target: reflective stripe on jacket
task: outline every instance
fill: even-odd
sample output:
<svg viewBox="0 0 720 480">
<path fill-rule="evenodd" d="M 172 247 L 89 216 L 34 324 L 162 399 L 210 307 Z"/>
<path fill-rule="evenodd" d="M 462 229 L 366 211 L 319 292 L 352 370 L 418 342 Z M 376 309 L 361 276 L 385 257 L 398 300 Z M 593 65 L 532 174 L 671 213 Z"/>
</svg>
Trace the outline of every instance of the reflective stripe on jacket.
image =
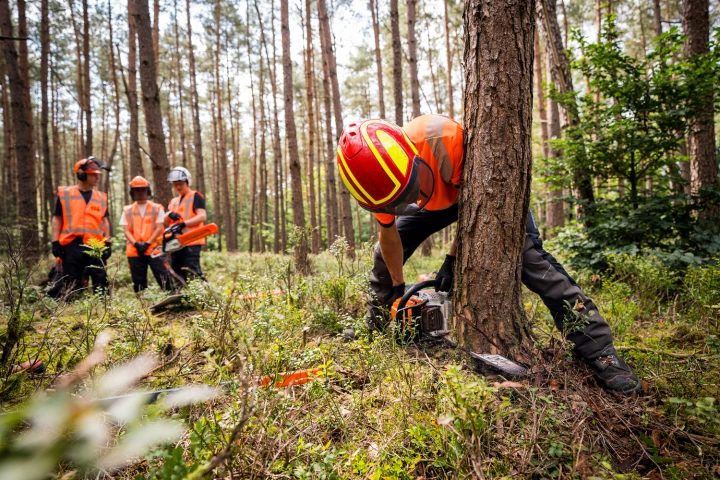
<svg viewBox="0 0 720 480">
<path fill-rule="evenodd" d="M 427 114 L 414 119 L 402 127 L 407 136 L 414 144 L 420 157 L 431 167 L 434 177 L 434 189 L 431 199 L 423 209 L 430 211 L 442 210 L 448 208 L 457 202 L 464 158 L 464 132 L 462 127 L 459 123 L 447 116 L 436 114 Z M 383 224 L 393 223 L 394 216 L 390 214 L 375 214 L 376 218 Z"/>
<path fill-rule="evenodd" d="M 65 187 L 59 186 L 57 193 L 63 212 L 63 221 L 59 239 L 61 245 L 68 245 L 77 237 L 81 237 L 86 245 L 92 239 L 104 241 L 105 237 L 102 231 L 102 221 L 107 212 L 107 194 L 93 189 L 91 198 L 87 203 L 77 186 Z"/>
<path fill-rule="evenodd" d="M 148 242 L 157 224 L 163 220 L 158 218 L 160 212 L 161 206 L 148 200 L 144 216 L 141 215 L 137 202 L 124 207 L 123 212 L 128 227 L 132 235 L 136 242 Z M 128 241 L 126 241 L 126 257 L 139 257 L 136 247 Z M 154 241 L 147 249 L 144 255 L 151 255 L 157 246 L 157 241 Z"/>
<path fill-rule="evenodd" d="M 178 213 L 184 221 L 191 219 L 197 215 L 194 209 L 194 205 L 195 195 L 203 195 L 200 193 L 191 189 L 189 193 L 182 197 L 178 196 L 174 197 L 170 202 L 168 206 L 168 211 Z M 185 229 L 184 228 L 183 233 L 187 233 L 204 226 L 204 221 L 199 224 Z M 190 245 L 205 245 L 207 239 L 203 238 L 187 244 Z"/>
</svg>

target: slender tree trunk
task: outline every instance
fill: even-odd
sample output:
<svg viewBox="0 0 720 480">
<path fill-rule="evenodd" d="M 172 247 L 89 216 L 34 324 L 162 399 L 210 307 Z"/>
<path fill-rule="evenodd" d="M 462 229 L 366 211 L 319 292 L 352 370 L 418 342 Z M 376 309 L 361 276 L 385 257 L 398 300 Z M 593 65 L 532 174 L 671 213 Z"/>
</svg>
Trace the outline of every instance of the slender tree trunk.
<svg viewBox="0 0 720 480">
<path fill-rule="evenodd" d="M 660 36 L 662 33 L 661 11 L 660 0 L 653 0 L 653 16 L 655 36 Z"/>
<path fill-rule="evenodd" d="M 714 92 L 710 89 L 705 96 L 704 107 L 700 108 L 690 122 L 689 144 L 691 187 L 693 192 L 718 183 L 718 170 L 714 126 Z M 708 41 L 710 32 L 709 11 L 709 0 L 685 0 L 683 4 L 683 14 L 682 21 L 684 33 L 687 37 L 684 49 L 685 57 L 691 60 L 696 56 L 704 54 L 709 51 Z M 713 216 L 719 213 L 714 211 Z"/>
<path fill-rule="evenodd" d="M 534 0 L 520 0 L 511 4 L 480 0 L 466 0 L 464 16 L 466 37 L 465 49 L 466 81 L 465 104 L 465 149 L 467 153 L 460 196 L 458 261 L 455 284 L 460 286 L 455 294 L 459 334 L 472 350 L 508 355 L 519 360 L 528 360 L 532 342 L 531 332 L 520 301 L 522 254 L 530 195 L 532 152 L 532 77 L 535 9 Z M 504 122 L 496 121 L 500 115 Z"/>
<path fill-rule="evenodd" d="M 446 75 L 448 104 L 448 115 L 453 119 L 455 114 L 454 107 L 453 89 L 452 80 L 452 56 L 450 44 L 448 7 L 448 0 L 443 0 L 444 10 L 444 22 L 445 46 L 447 65 Z"/>
<path fill-rule="evenodd" d="M 60 154 L 60 134 L 58 126 L 58 115 L 57 83 L 53 80 L 51 75 L 51 109 L 52 117 L 51 121 L 52 129 L 52 149 L 53 177 L 54 185 L 63 185 L 63 175 L 62 160 Z"/>
<path fill-rule="evenodd" d="M 226 230 L 226 245 L 227 251 L 232 252 L 237 251 L 237 231 L 233 223 L 230 198 L 227 150 L 226 141 L 226 132 L 223 115 L 223 92 L 220 74 L 220 51 L 222 46 L 221 39 L 221 0 L 216 0 L 215 5 L 215 30 L 216 36 L 214 73 L 215 71 L 215 93 L 217 105 L 218 152 L 217 158 L 219 178 L 221 190 L 221 198 L 218 203 L 222 202 L 223 220 Z"/>
<path fill-rule="evenodd" d="M 250 167 L 250 203 L 251 201 L 248 235 L 248 251 L 252 254 L 255 247 L 255 220 L 256 198 L 256 175 L 257 153 L 257 129 L 256 98 L 254 88 L 254 81 L 250 80 L 253 125 L 252 130 L 252 151 Z M 253 70 L 252 51 L 250 29 L 250 21 L 246 22 L 247 54 L 248 63 L 250 78 L 253 79 Z M 250 8 L 248 1 L 247 6 L 247 18 L 250 19 Z M 262 58 L 262 51 L 260 55 Z"/>
<path fill-rule="evenodd" d="M 38 214 L 36 198 L 36 189 L 31 187 L 36 186 L 36 165 L 33 150 L 33 119 L 30 95 L 28 49 L 25 41 L 21 40 L 17 51 L 14 40 L 3 40 L 5 60 L 10 89 L 10 100 L 12 108 L 12 121 L 15 137 L 15 156 L 18 166 L 17 179 L 20 186 L 18 197 L 18 221 L 21 231 L 22 245 L 28 247 L 31 253 L 39 253 L 38 222 Z M 11 17 L 11 11 L 8 0 L 0 0 L 0 35 L 11 38 L 15 37 Z M 25 13 L 26 9 L 25 0 L 17 0 L 19 21 L 17 34 L 18 38 L 28 38 L 28 33 Z"/>
<path fill-rule="evenodd" d="M 108 45 L 109 59 L 113 89 L 113 102 L 115 127 L 112 145 L 107 159 L 108 165 L 112 168 L 114 164 L 114 158 L 116 154 L 120 137 L 120 97 L 116 63 L 115 65 L 113 29 L 112 13 L 110 0 L 108 0 L 108 21 L 109 41 Z M 112 186 L 110 180 L 106 175 L 107 181 L 107 185 Z M 126 189 L 124 184 L 122 190 Z"/>
<path fill-rule="evenodd" d="M 288 153 L 290 161 L 293 211 L 293 219 L 296 229 L 296 243 L 295 247 L 296 267 L 297 271 L 304 275 L 309 274 L 309 265 L 307 255 L 307 236 L 305 230 L 305 220 L 302 190 L 301 168 L 298 149 L 293 104 L 292 61 L 291 59 L 288 0 L 281 0 L 282 64 L 283 64 L 284 92 L 285 130 L 288 143 Z"/>
<path fill-rule="evenodd" d="M 195 188 L 201 192 L 205 192 L 205 180 L 204 165 L 202 149 L 202 143 L 201 128 L 199 116 L 199 102 L 197 89 L 196 70 L 192 32 L 191 5 L 191 0 L 186 0 L 187 34 L 188 42 L 188 57 L 190 73 L 191 99 L 191 105 L 193 124 L 193 139 L 195 166 Z"/>
<path fill-rule="evenodd" d="M 160 0 L 154 0 L 153 7 L 152 34 L 154 56 L 155 60 L 155 64 L 158 66 L 160 65 L 159 58 L 159 24 L 160 4 Z M 158 71 L 156 69 L 156 76 L 155 81 L 157 82 Z"/>
<path fill-rule="evenodd" d="M 50 143 L 48 129 L 49 112 L 48 97 L 48 71 L 50 43 L 50 35 L 49 12 L 48 0 L 41 0 L 41 25 L 40 29 L 41 49 L 40 82 L 41 80 L 41 127 L 43 166 L 44 173 L 43 180 L 43 208 L 45 221 L 42 230 L 43 234 L 41 242 L 45 245 L 49 243 L 49 228 L 47 220 L 51 215 L 54 197 L 53 192 L 53 181 L 52 177 Z"/>
<path fill-rule="evenodd" d="M 126 83 L 124 80 L 130 118 L 129 125 L 129 137 L 128 146 L 130 162 L 130 176 L 133 178 L 138 175 L 145 176 L 144 169 L 140 151 L 139 136 L 139 111 L 137 93 L 137 35 L 136 22 L 134 12 L 135 8 L 135 4 L 134 0 L 128 0 L 128 78 Z M 118 52 L 118 58 L 121 59 L 120 55 Z"/>
<path fill-rule="evenodd" d="M 223 237 L 225 233 L 225 227 L 223 213 L 223 202 L 215 192 L 220 192 L 220 183 L 218 161 L 219 154 L 218 153 L 218 126 L 216 109 L 211 107 L 212 121 L 212 152 L 211 165 L 212 201 L 215 222 L 218 226 L 218 251 L 223 252 Z M 215 95 L 215 90 L 211 88 L 211 97 L 210 101 L 211 105 L 215 105 L 216 100 Z"/>
<path fill-rule="evenodd" d="M 408 59 L 410 74 L 410 79 L 412 103 L 412 114 L 413 118 L 420 116 L 420 108 L 419 85 L 417 62 L 417 42 L 415 33 L 416 13 L 416 4 L 417 0 L 407 0 L 407 14 L 408 44 Z"/>
<path fill-rule="evenodd" d="M 174 13 L 173 17 L 175 40 L 175 63 L 177 74 L 177 89 L 176 94 L 178 98 L 180 139 L 182 159 L 182 164 L 185 165 L 190 161 L 187 155 L 187 143 L 185 127 L 184 108 L 184 104 L 183 97 L 184 93 L 183 68 L 181 61 L 179 38 L 179 26 L 178 19 L 177 0 L 173 0 Z"/>
<path fill-rule="evenodd" d="M 535 88 L 540 128 L 543 156 L 547 158 L 549 156 L 548 151 L 549 147 L 548 142 L 548 124 L 545 98 L 543 88 L 543 57 L 540 45 L 539 32 L 536 28 L 534 38 L 534 50 Z"/>
<path fill-rule="evenodd" d="M 390 14 L 392 38 L 393 66 L 393 83 L 395 110 L 395 123 L 401 126 L 404 122 L 403 108 L 402 75 L 402 54 L 400 40 L 399 23 L 398 0 L 390 0 Z"/>
<path fill-rule="evenodd" d="M 343 125 L 340 98 L 340 94 L 337 73 L 335 54 L 333 50 L 331 35 L 331 29 L 325 0 L 318 0 L 318 13 L 320 21 L 324 26 L 321 35 L 325 40 L 321 44 L 328 61 L 328 72 L 332 91 L 333 107 L 336 131 L 335 143 L 338 142 L 343 129 Z M 347 256 L 354 257 L 355 242 L 354 227 L 352 217 L 350 194 L 344 186 L 341 186 L 339 191 L 340 197 L 341 211 L 344 235 L 349 247 Z"/>
<path fill-rule="evenodd" d="M 552 185 L 548 185 L 547 193 L 546 216 L 546 224 L 547 238 L 554 238 L 557 234 L 553 231 L 565 225 L 565 203 L 559 200 L 563 195 L 562 189 L 557 186 Z M 549 139 L 559 139 L 561 134 L 560 114 L 557 102 L 548 96 L 547 102 L 548 118 L 548 133 Z M 553 159 L 560 158 L 561 152 L 555 147 L 548 142 L 548 158 Z M 548 73 L 550 69 L 549 58 L 545 58 L 548 66 Z"/>
<path fill-rule="evenodd" d="M 74 0 L 68 0 L 71 21 L 73 29 L 75 43 L 76 63 L 76 74 L 77 90 L 78 94 L 77 101 L 79 109 L 79 123 L 76 140 L 80 143 L 79 148 L 84 153 L 86 151 L 85 142 L 84 122 L 85 116 L 85 102 L 86 98 L 84 90 L 85 90 L 83 58 L 82 49 L 82 43 L 80 31 L 75 17 Z M 76 151 L 72 158 L 78 158 L 81 154 Z"/>
<path fill-rule="evenodd" d="M 308 191 L 310 214 L 310 222 L 312 231 L 311 236 L 311 248 L 313 254 L 318 254 L 320 249 L 320 234 L 317 223 L 315 204 L 314 153 L 316 132 L 315 131 L 313 77 L 311 63 L 312 59 L 311 56 L 313 37 L 311 21 L 311 0 L 305 0 L 305 36 L 306 43 L 304 52 L 306 95 L 306 106 L 308 121 L 308 143 L 306 148 L 307 154 L 307 167 Z"/>
<path fill-rule="evenodd" d="M 375 58 L 377 70 L 378 88 L 378 103 L 380 118 L 384 119 L 386 114 L 385 110 L 384 93 L 382 69 L 382 59 L 380 47 L 380 43 L 378 11 L 377 0 L 369 0 L 369 5 L 371 12 L 373 28 Z"/>
<path fill-rule="evenodd" d="M 266 248 L 266 241 L 263 233 L 266 229 L 267 215 L 267 189 L 266 166 L 267 166 L 266 147 L 267 120 L 265 110 L 265 69 L 261 51 L 259 66 L 259 91 L 260 127 L 260 147 L 258 159 L 258 177 L 259 175 L 258 204 L 257 239 L 258 251 L 264 253 Z"/>
<path fill-rule="evenodd" d="M 327 206 L 326 215 L 328 242 L 328 246 L 332 245 L 340 234 L 339 230 L 338 211 L 338 204 L 336 180 L 336 157 L 332 131 L 331 121 L 332 115 L 330 94 L 329 63 L 324 46 L 325 31 L 328 26 L 320 20 L 319 25 L 322 54 L 323 76 L 322 84 L 324 95 L 323 99 L 324 109 L 326 144 L 326 168 L 325 172 L 326 180 L 326 200 Z"/>
<path fill-rule="evenodd" d="M 169 172 L 166 147 L 162 119 L 159 88 L 156 82 L 156 67 L 153 47 L 148 0 L 132 0 L 135 5 L 134 13 L 136 22 L 140 62 L 140 75 L 145 122 L 150 150 L 154 184 L 154 195 L 158 203 L 167 205 L 172 196 L 169 184 L 166 180 Z"/>
<path fill-rule="evenodd" d="M 92 117 L 91 94 L 92 87 L 90 73 L 90 30 L 88 10 L 88 0 L 83 0 L 83 55 L 84 59 L 83 64 L 84 71 L 83 75 L 84 83 L 84 96 L 85 126 L 86 130 L 85 149 L 85 157 L 93 156 L 93 138 Z"/>
<path fill-rule="evenodd" d="M 546 50 L 550 63 L 550 72 L 552 80 L 562 94 L 574 92 L 569 66 L 569 62 L 563 46 L 560 28 L 557 20 L 556 5 L 556 0 L 537 0 L 537 12 L 546 36 Z M 576 214 L 579 220 L 584 218 L 584 205 L 591 205 L 594 201 L 594 192 L 590 174 L 583 168 L 576 168 L 573 172 L 573 194 L 581 203 L 576 204 Z M 565 125 L 575 125 L 577 121 L 577 104 L 571 103 L 563 111 L 565 115 Z"/>
</svg>

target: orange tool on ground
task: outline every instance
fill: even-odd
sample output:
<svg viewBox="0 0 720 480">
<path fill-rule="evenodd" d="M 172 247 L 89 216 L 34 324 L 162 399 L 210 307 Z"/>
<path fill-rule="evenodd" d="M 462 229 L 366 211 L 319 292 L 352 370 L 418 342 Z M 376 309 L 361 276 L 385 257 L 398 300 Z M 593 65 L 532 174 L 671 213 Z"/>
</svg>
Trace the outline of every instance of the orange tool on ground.
<svg viewBox="0 0 720 480">
<path fill-rule="evenodd" d="M 301 385 L 314 380 L 319 376 L 322 370 L 321 368 L 313 368 L 315 369 L 301 370 L 281 373 L 275 376 L 266 376 L 262 377 L 257 380 L 258 385 L 265 387 L 271 384 L 275 380 L 275 386 L 279 388 L 287 387 L 295 385 Z"/>
</svg>

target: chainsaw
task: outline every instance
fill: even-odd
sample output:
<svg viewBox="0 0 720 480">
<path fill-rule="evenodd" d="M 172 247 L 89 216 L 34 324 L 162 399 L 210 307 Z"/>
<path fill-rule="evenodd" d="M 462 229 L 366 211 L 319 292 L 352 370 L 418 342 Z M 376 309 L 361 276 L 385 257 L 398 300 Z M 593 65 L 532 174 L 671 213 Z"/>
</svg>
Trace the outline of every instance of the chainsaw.
<svg viewBox="0 0 720 480">
<path fill-rule="evenodd" d="M 162 245 L 162 253 L 169 253 L 178 251 L 184 248 L 193 242 L 214 234 L 218 232 L 217 224 L 211 223 L 201 227 L 179 235 L 170 228 L 166 229 L 163 234 Z"/>
<path fill-rule="evenodd" d="M 425 288 L 434 287 L 438 284 L 436 280 L 430 280 L 411 285 L 402 297 L 394 302 L 391 308 L 391 316 L 395 320 L 397 329 L 404 341 L 420 341 L 426 339 L 430 339 L 443 342 L 454 348 L 461 348 L 472 358 L 481 369 L 493 373 L 517 377 L 527 375 L 527 369 L 521 365 L 500 355 L 494 354 L 476 353 L 459 346 L 457 342 L 449 337 L 450 332 L 449 321 L 453 315 L 453 305 L 448 292 L 436 292 Z"/>
</svg>

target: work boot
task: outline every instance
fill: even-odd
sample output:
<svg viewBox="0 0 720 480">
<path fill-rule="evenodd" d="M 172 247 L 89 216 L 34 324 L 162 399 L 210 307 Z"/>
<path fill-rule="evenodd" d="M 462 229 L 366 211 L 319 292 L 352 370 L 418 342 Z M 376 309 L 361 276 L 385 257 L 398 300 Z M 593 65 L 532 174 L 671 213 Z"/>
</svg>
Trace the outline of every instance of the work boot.
<svg viewBox="0 0 720 480">
<path fill-rule="evenodd" d="M 617 353 L 614 347 L 610 346 L 604 350 L 601 356 L 591 359 L 584 360 L 594 372 L 594 376 L 597 382 L 602 388 L 611 393 L 615 393 L 628 396 L 634 393 L 642 394 L 643 390 L 642 384 L 630 368 Z"/>
</svg>

